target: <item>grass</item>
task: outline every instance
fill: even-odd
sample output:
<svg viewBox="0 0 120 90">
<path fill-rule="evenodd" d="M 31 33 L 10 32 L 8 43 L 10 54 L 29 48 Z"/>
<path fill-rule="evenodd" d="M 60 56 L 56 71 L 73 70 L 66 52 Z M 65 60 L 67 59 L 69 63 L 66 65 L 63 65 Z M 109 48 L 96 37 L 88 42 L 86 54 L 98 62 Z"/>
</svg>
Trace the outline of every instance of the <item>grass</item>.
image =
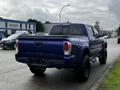
<svg viewBox="0 0 120 90">
<path fill-rule="evenodd" d="M 101 84 L 100 85 L 97 90 L 120 90 L 120 57 L 115 64 L 114 63 L 113 67 L 108 73 L 105 77 Z"/>
</svg>

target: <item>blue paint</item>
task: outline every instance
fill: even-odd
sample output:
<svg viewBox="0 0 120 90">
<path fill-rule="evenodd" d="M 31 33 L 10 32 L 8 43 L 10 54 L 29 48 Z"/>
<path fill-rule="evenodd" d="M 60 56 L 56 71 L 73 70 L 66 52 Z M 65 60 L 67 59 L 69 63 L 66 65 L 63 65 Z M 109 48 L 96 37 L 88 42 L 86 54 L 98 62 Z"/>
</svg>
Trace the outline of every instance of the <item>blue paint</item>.
<svg viewBox="0 0 120 90">
<path fill-rule="evenodd" d="M 47 68 L 52 67 L 59 67 L 63 68 L 70 67 L 75 67 L 82 62 L 84 55 L 87 54 L 91 56 L 89 57 L 93 57 L 95 58 L 99 56 L 100 56 L 101 52 L 105 47 L 104 46 L 106 43 L 103 39 L 99 38 L 97 38 L 89 33 L 88 25 L 84 24 L 70 24 L 71 26 L 74 25 L 80 25 L 82 28 L 82 30 L 85 33 L 81 35 L 66 35 L 60 34 L 62 35 L 51 34 L 52 30 L 51 31 L 49 36 L 37 36 L 19 37 L 18 40 L 19 41 L 18 44 L 19 44 L 18 53 L 16 55 L 16 60 L 20 62 L 28 64 L 33 61 L 35 60 L 37 61 L 33 62 L 39 65 L 41 64 L 39 63 L 36 62 L 42 59 L 46 59 L 48 62 L 46 66 Z M 69 55 L 65 55 L 64 50 L 64 45 L 63 47 L 64 41 L 66 41 L 70 42 L 72 46 L 71 53 Z M 90 26 L 91 28 L 92 30 L 92 26 Z M 77 29 L 80 30 L 81 30 L 81 29 Z M 64 24 L 63 25 L 64 27 Z M 59 25 L 58 26 L 59 28 Z M 54 32 L 54 29 L 53 30 Z M 56 32 L 56 29 L 55 30 Z M 34 60 L 31 60 L 32 59 Z M 31 64 L 32 66 L 32 63 Z"/>
</svg>

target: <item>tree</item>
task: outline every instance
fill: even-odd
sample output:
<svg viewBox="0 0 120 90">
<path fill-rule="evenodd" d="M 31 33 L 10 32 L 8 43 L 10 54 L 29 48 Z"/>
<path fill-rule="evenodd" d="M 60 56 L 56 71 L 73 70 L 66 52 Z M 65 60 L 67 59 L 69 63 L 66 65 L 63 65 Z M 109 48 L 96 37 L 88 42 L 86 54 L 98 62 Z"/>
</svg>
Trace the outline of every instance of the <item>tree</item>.
<svg viewBox="0 0 120 90">
<path fill-rule="evenodd" d="M 39 21 L 38 21 L 35 19 L 28 19 L 28 22 L 34 22 L 36 25 L 36 32 L 44 32 L 44 28 L 43 24 Z"/>
</svg>

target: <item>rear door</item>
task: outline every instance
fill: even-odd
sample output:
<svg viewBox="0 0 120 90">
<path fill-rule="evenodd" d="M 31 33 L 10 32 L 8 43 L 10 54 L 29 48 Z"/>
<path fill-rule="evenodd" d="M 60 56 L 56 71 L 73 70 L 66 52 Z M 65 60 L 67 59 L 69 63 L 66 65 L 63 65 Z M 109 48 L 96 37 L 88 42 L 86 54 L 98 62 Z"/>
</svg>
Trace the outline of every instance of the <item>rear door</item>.
<svg viewBox="0 0 120 90">
<path fill-rule="evenodd" d="M 97 47 L 97 51 L 99 54 L 102 49 L 102 44 L 103 40 L 102 39 L 101 40 L 99 36 L 100 36 L 97 30 L 93 27 L 92 26 L 94 34 L 94 35 L 97 42 L 97 44 L 96 49 Z"/>
<path fill-rule="evenodd" d="M 92 26 L 87 26 L 88 32 L 89 37 L 90 41 L 89 43 L 92 56 L 94 56 L 98 55 L 100 50 L 99 51 L 100 47 L 99 49 L 100 45 L 99 38 L 95 37 L 98 35 L 95 35 L 95 31 L 93 30 Z"/>
</svg>

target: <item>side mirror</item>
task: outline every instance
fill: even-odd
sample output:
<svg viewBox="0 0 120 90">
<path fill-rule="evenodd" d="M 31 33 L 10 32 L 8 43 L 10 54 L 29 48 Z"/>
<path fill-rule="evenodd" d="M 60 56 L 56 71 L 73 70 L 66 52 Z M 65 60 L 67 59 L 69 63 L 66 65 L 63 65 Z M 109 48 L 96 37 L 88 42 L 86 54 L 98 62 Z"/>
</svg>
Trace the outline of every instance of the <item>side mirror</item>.
<svg viewBox="0 0 120 90">
<path fill-rule="evenodd" d="M 102 34 L 99 34 L 99 37 L 104 37 L 106 35 Z"/>
<path fill-rule="evenodd" d="M 96 34 L 95 37 L 97 38 L 101 37 L 100 34 Z"/>
</svg>

